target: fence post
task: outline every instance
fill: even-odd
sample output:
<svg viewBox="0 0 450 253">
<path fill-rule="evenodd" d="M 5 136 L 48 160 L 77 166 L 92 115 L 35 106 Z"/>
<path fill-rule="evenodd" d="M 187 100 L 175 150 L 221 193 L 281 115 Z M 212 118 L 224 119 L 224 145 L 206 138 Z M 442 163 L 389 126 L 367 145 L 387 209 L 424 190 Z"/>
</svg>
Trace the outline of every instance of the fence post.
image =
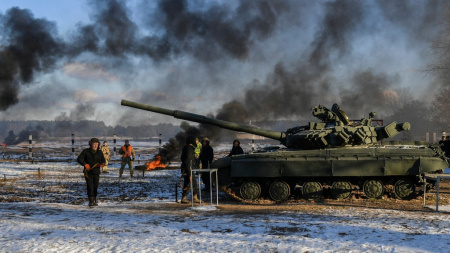
<svg viewBox="0 0 450 253">
<path fill-rule="evenodd" d="M 29 159 L 32 159 L 33 158 L 32 151 L 32 134 L 29 134 Z"/>
<path fill-rule="evenodd" d="M 74 134 L 71 134 L 72 140 L 71 139 L 72 143 L 72 159 L 75 159 L 75 155 L 74 140 Z"/>
</svg>

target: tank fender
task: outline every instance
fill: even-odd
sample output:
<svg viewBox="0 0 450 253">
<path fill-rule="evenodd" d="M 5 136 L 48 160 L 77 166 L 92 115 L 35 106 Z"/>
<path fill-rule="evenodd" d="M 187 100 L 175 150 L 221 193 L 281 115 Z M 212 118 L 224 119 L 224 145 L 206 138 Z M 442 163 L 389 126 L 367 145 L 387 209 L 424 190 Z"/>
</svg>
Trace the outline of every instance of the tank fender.
<svg viewBox="0 0 450 253">
<path fill-rule="evenodd" d="M 445 159 L 441 159 L 437 157 L 420 157 L 419 172 L 420 174 L 427 173 L 434 173 L 442 171 L 442 173 L 444 169 L 448 167 L 448 163 Z"/>
<path fill-rule="evenodd" d="M 232 162 L 231 157 L 222 157 L 224 158 L 220 158 L 212 162 L 210 166 L 212 168 L 219 168 L 230 167 Z"/>
</svg>

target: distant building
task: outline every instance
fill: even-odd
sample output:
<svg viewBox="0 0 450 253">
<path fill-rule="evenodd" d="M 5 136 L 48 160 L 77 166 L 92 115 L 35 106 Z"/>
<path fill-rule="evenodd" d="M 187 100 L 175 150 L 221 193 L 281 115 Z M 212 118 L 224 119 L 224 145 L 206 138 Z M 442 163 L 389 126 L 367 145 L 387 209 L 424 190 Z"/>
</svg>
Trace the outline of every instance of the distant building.
<svg viewBox="0 0 450 253">
<path fill-rule="evenodd" d="M 260 140 L 264 140 L 267 138 L 262 136 L 261 136 L 248 133 L 243 132 L 239 132 L 237 133 L 236 134 L 236 139 L 242 140 L 243 139 L 249 139 Z"/>
<path fill-rule="evenodd" d="M 249 133 L 241 132 L 237 132 L 236 135 L 236 139 L 245 139 L 264 140 L 267 138 L 265 137 Z M 252 126 L 252 122 L 250 119 L 248 126 L 259 128 L 261 128 L 257 126 L 253 125 Z"/>
</svg>

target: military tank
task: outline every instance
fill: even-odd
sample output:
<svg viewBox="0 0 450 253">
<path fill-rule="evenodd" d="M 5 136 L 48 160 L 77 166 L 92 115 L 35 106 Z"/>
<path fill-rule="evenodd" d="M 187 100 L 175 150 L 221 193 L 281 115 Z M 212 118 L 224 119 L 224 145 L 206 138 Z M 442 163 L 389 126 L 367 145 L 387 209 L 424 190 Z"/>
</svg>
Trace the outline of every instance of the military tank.
<svg viewBox="0 0 450 253">
<path fill-rule="evenodd" d="M 369 113 L 369 117 L 356 121 L 350 121 L 344 111 L 335 103 L 331 110 L 321 105 L 311 108 L 312 114 L 321 122 L 310 122 L 306 125 L 294 127 L 282 132 L 272 131 L 211 118 L 183 111 L 173 110 L 122 100 L 122 105 L 167 115 L 180 119 L 217 126 L 226 129 L 254 134 L 277 140 L 286 147 L 263 152 L 256 152 L 217 159 L 210 166 L 219 169 L 219 184 L 222 189 L 239 199 L 250 201 L 258 199 L 262 195 L 266 195 L 275 201 L 283 201 L 288 199 L 296 186 L 300 186 L 302 195 L 306 199 L 320 198 L 325 190 L 337 199 L 345 199 L 351 196 L 354 190 L 361 190 L 367 198 L 380 198 L 387 189 L 400 199 L 408 199 L 415 195 L 416 187 L 423 181 L 423 173 L 442 173 L 448 166 L 448 162 L 439 146 L 420 142 L 382 144 L 382 140 L 390 138 L 410 129 L 410 124 L 406 122 L 402 123 L 392 122 L 384 126 L 371 126 L 376 113 Z"/>
</svg>

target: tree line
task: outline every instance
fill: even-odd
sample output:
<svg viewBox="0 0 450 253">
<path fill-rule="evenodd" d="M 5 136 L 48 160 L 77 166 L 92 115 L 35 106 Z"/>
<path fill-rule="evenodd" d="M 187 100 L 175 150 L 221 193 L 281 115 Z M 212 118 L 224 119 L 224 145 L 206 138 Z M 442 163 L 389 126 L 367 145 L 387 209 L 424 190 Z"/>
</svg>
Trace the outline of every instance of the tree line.
<svg viewBox="0 0 450 253">
<path fill-rule="evenodd" d="M 56 137 L 69 137 L 73 134 L 78 137 L 90 137 L 95 136 L 99 137 L 106 136 L 113 136 L 115 133 L 118 137 L 123 136 L 137 139 L 154 137 L 160 134 L 167 139 L 175 135 L 180 130 L 179 126 L 167 123 L 163 123 L 155 125 L 125 126 L 118 125 L 114 126 L 108 126 L 102 121 L 92 121 L 88 120 L 76 121 L 59 121 L 33 120 L 31 121 L 0 121 L 0 140 L 9 145 L 17 144 L 28 140 L 30 134 L 33 134 L 33 140 L 43 140 Z"/>
</svg>

